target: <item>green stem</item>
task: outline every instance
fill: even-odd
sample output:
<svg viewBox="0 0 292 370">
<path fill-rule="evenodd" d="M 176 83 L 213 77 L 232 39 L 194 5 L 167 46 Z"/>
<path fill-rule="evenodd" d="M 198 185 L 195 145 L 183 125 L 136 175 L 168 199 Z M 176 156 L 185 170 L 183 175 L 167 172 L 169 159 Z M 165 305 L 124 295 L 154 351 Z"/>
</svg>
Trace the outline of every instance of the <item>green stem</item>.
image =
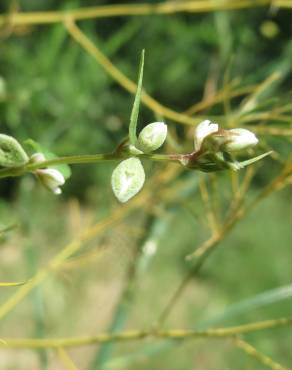
<svg viewBox="0 0 292 370">
<path fill-rule="evenodd" d="M 0 178 L 19 176 L 29 172 L 32 172 L 38 169 L 64 164 L 72 165 L 76 164 L 95 163 L 107 161 L 114 161 L 129 158 L 135 156 L 143 159 L 155 161 L 178 161 L 181 157 L 181 155 L 171 154 L 167 155 L 161 154 L 148 154 L 134 155 L 126 153 L 117 153 L 112 153 L 104 154 L 86 155 L 82 155 L 68 156 L 56 158 L 38 163 L 29 163 L 23 167 L 13 168 L 5 168 L 0 170 Z"/>
<path fill-rule="evenodd" d="M 45 339 L 39 338 L 37 339 L 23 338 L 16 339 L 8 338 L 1 339 L 0 343 L 0 347 L 9 348 L 46 348 L 69 347 L 78 347 L 86 345 L 111 342 L 122 342 L 146 339 L 150 338 L 158 340 L 167 339 L 185 339 L 208 338 L 224 338 L 233 337 L 240 334 L 245 334 L 253 332 L 287 326 L 292 324 L 292 317 L 284 317 L 282 318 L 262 321 L 226 328 L 218 328 L 203 330 L 183 330 L 177 329 L 161 331 L 141 331 L 137 330 L 120 332 L 121 333 L 106 333 L 93 336 L 88 336 L 68 338 L 51 338 Z"/>
</svg>

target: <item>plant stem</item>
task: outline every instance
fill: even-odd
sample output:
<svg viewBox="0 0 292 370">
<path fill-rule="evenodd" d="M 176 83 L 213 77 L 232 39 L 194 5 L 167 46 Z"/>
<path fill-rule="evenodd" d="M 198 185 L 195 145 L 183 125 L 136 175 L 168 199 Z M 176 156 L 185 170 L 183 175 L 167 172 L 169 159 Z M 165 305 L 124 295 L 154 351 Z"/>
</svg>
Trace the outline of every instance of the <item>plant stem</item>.
<svg viewBox="0 0 292 370">
<path fill-rule="evenodd" d="M 59 157 L 41 162 L 37 163 L 29 163 L 23 167 L 13 168 L 5 168 L 0 170 L 0 178 L 19 176 L 29 172 L 33 172 L 38 169 L 55 166 L 63 164 L 73 165 L 76 164 L 80 164 L 95 163 L 107 161 L 115 161 L 129 158 L 134 156 L 140 158 L 153 161 L 179 161 L 183 155 L 169 154 L 144 154 L 134 155 L 127 153 L 115 153 L 88 155 L 80 155 Z"/>
<path fill-rule="evenodd" d="M 117 341 L 129 341 L 140 340 L 148 338 L 161 339 L 185 339 L 208 338 L 223 338 L 232 337 L 239 334 L 244 334 L 262 330 L 291 325 L 292 323 L 292 317 L 287 317 L 285 318 L 273 319 L 246 324 L 227 328 L 219 328 L 203 330 L 192 330 L 176 329 L 160 331 L 155 331 L 151 330 L 147 331 L 134 330 L 111 334 L 106 333 L 93 336 L 87 336 L 67 338 L 35 339 L 2 339 L 0 342 L 0 347 L 13 348 L 45 348 L 68 347 L 76 347 L 93 344 Z"/>
<path fill-rule="evenodd" d="M 162 2 L 157 4 L 146 3 L 138 4 L 124 4 L 100 6 L 60 11 L 34 12 L 26 12 L 20 13 L 16 12 L 8 15 L 0 15 L 0 26 L 10 22 L 12 25 L 39 24 L 47 24 L 61 22 L 68 16 L 72 17 L 75 20 L 123 16 L 136 16 L 140 15 L 151 16 L 161 14 L 172 14 L 184 12 L 190 13 L 205 12 L 218 10 L 241 9 L 253 7 L 260 7 L 270 5 L 271 0 L 235 0 L 229 3 L 221 2 L 216 3 L 212 0 L 199 0 L 194 1 L 185 1 L 177 3 L 166 3 Z M 286 0 L 278 0 L 275 6 L 285 7 L 289 8 L 292 5 Z"/>
</svg>

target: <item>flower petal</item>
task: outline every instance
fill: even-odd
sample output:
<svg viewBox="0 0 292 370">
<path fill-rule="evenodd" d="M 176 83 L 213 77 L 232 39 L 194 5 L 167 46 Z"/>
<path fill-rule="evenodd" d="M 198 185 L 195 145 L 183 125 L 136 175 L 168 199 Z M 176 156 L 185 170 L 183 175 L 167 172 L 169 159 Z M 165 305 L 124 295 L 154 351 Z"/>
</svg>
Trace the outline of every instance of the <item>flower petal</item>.
<svg viewBox="0 0 292 370">
<path fill-rule="evenodd" d="M 209 120 L 204 120 L 206 121 L 203 121 L 199 124 L 198 125 L 195 130 L 194 141 L 194 147 L 196 151 L 200 150 L 203 142 L 206 137 L 218 131 L 219 127 L 218 123 L 214 123 Z"/>
</svg>

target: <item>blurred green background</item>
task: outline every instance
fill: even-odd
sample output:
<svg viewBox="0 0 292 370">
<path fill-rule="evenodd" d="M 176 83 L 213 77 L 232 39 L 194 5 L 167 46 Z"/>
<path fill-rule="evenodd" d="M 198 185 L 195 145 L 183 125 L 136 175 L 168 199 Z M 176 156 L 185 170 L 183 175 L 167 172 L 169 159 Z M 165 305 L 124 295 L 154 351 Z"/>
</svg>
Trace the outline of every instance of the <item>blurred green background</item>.
<svg viewBox="0 0 292 370">
<path fill-rule="evenodd" d="M 229 207 L 232 191 L 229 173 L 207 176 L 183 170 L 162 187 L 164 192 L 170 191 L 170 199 L 159 195 L 147 206 L 139 207 L 96 237 L 26 297 L 1 322 L 0 337 L 50 337 L 94 334 L 112 329 L 143 329 L 151 327 L 192 265 L 184 258 L 211 234 L 207 226 L 207 213 L 200 195 L 200 182 L 203 178 L 212 199 L 217 197 L 222 216 Z M 91 19 L 78 22 L 79 26 L 101 51 L 126 75 L 135 82 L 141 49 L 147 50 L 143 85 L 147 92 L 161 103 L 181 112 L 216 92 L 226 88 L 227 82 L 243 88 L 261 83 L 277 71 L 281 78 L 267 90 L 254 110 L 266 113 L 285 108 L 285 120 L 274 119 L 251 123 L 255 126 L 290 130 L 292 120 L 291 110 L 292 11 L 265 6 L 251 9 L 145 16 L 131 16 Z M 87 154 L 110 152 L 126 136 L 133 97 L 120 86 L 70 37 L 62 24 L 10 26 L 6 24 L 0 29 L 0 112 L 1 132 L 12 135 L 22 142 L 30 137 L 58 155 Z M 165 325 L 170 328 L 189 328 L 232 325 L 290 315 L 292 309 L 291 228 L 291 191 L 288 186 L 284 191 L 272 195 L 243 219 L 221 243 L 215 254 L 211 256 L 199 276 L 193 276 Z M 16 226 L 0 236 L 0 281 L 20 281 L 28 279 L 89 225 L 111 215 L 120 206 L 114 198 L 110 186 L 110 175 L 115 166 L 111 164 L 73 166 L 72 177 L 63 188 L 63 196 L 56 197 L 40 187 L 32 176 L 2 180 L 0 184 L 0 224 L 2 229 L 10 225 Z M 234 347 L 231 340 L 201 340 L 184 342 L 152 341 L 118 344 L 111 347 L 95 346 L 69 350 L 77 369 L 202 369 L 210 370 L 245 369 L 265 369 L 263 365 Z M 258 168 L 246 197 L 247 201 L 257 195 L 278 173 L 291 152 L 291 131 L 286 134 L 260 135 L 262 149 L 271 148 L 275 151 L 274 158 L 265 160 Z M 0 353 L 0 369 L 67 369 L 54 351 L 9 350 L 1 348 Z M 268 355 L 288 369 L 292 367 L 291 328 L 283 328 L 246 335 L 246 339 L 259 350 Z M 120 1 L 67 1 L 39 0 L 7 1 L 0 3 L 0 12 L 65 10 L 90 6 L 125 3 Z M 165 150 L 172 152 L 190 150 L 192 143 L 192 128 L 167 120 L 171 134 Z M 230 118 L 246 100 L 242 95 L 227 103 L 213 104 L 198 113 L 200 117 L 213 117 L 221 124 L 227 126 Z M 152 192 L 157 190 L 149 179 L 167 169 L 159 164 L 146 164 L 148 180 L 145 191 Z M 139 121 L 140 127 L 161 118 L 142 105 Z M 1 288 L 0 302 L 4 303 L 18 288 Z M 133 273 L 134 287 L 126 287 Z M 126 288 L 126 299 L 121 299 Z"/>
</svg>

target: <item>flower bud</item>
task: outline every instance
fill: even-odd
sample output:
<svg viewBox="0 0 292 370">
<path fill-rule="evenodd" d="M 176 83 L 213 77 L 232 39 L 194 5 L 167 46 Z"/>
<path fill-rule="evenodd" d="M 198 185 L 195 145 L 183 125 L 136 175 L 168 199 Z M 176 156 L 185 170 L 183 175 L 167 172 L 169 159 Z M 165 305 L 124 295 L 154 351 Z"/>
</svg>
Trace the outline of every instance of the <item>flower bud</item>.
<svg viewBox="0 0 292 370">
<path fill-rule="evenodd" d="M 17 140 L 10 136 L 2 134 L 0 134 L 0 166 L 14 168 L 12 167 L 17 167 L 24 166 L 28 161 L 28 157 L 21 145 L 19 144 Z"/>
<path fill-rule="evenodd" d="M 227 130 L 226 132 L 227 134 L 224 141 L 223 142 L 220 147 L 221 150 L 228 152 L 235 152 L 245 150 L 254 146 L 258 143 L 258 140 L 254 133 L 246 129 L 241 128 L 237 128 L 235 129 Z"/>
<path fill-rule="evenodd" d="M 209 120 L 205 120 L 198 124 L 195 130 L 194 139 L 194 147 L 196 151 L 200 150 L 202 145 L 205 138 L 214 133 L 218 131 L 219 127 L 217 123 L 213 123 Z"/>
<path fill-rule="evenodd" d="M 167 125 L 163 122 L 155 122 L 150 124 L 143 128 L 138 137 L 137 143 L 136 145 L 138 149 L 145 153 L 148 153 L 156 150 L 163 145 L 167 135 Z"/>
<path fill-rule="evenodd" d="M 47 161 L 46 160 L 46 159 L 43 153 L 38 152 L 31 155 L 30 159 L 30 163 L 35 164 L 43 162 Z"/>
<path fill-rule="evenodd" d="M 55 194 L 61 194 L 62 190 L 61 192 L 60 186 L 64 185 L 65 181 L 64 176 L 58 170 L 54 169 L 39 169 L 34 172 L 40 181 L 47 189 L 51 191 Z"/>
<path fill-rule="evenodd" d="M 143 167 L 140 160 L 137 158 L 130 158 L 121 162 L 113 171 L 111 181 L 112 189 L 115 195 L 120 202 L 125 203 L 140 191 L 144 183 L 145 179 L 145 175 Z"/>
</svg>

